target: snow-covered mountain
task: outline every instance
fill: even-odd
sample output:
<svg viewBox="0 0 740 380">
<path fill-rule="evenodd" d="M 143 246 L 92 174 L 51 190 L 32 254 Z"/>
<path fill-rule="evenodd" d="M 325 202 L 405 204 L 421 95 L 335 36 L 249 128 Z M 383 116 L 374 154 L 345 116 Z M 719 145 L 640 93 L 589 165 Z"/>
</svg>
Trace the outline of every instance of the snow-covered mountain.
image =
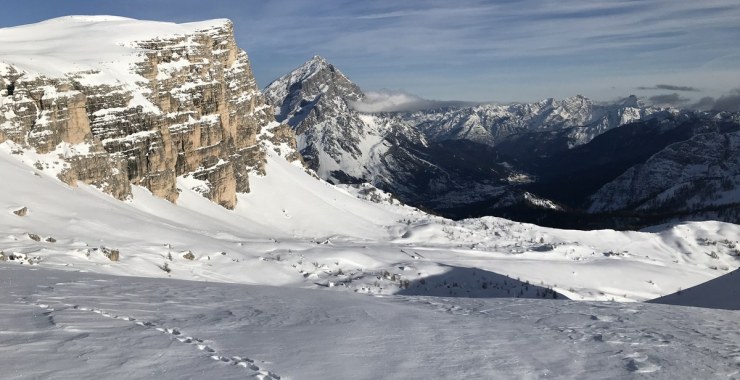
<svg viewBox="0 0 740 380">
<path fill-rule="evenodd" d="M 0 83 L 3 89 L 0 99 L 0 141 L 10 140 L 45 157 L 37 163 L 71 185 L 81 182 L 94 184 L 122 200 L 131 196 L 131 185 L 143 185 L 158 196 L 174 201 L 178 198 L 176 177 L 188 176 L 198 181 L 202 195 L 227 208 L 235 208 L 237 192 L 249 192 L 247 173 L 251 170 L 262 171 L 264 157 L 257 144 L 262 128 L 278 128 L 257 87 L 245 52 L 236 46 L 230 20 L 219 20 L 182 24 L 150 22 L 110 16 L 70 16 L 2 30 L 0 49 Z"/>
<path fill-rule="evenodd" d="M 587 143 L 596 136 L 608 130 L 643 118 L 659 111 L 657 108 L 640 105 L 636 97 L 632 96 L 612 104 L 596 104 L 589 99 L 579 95 L 559 101 L 551 98 L 534 103 L 519 103 L 507 105 L 489 104 L 445 110 L 418 111 L 404 116 L 423 131 L 428 138 L 435 141 L 454 139 L 463 139 L 493 146 L 507 136 L 530 132 L 555 131 L 569 128 L 568 138 L 570 147 Z"/>
<path fill-rule="evenodd" d="M 710 131 L 696 135 L 688 140 L 672 144 L 651 157 L 645 162 L 632 167 L 614 180 L 605 185 L 591 197 L 590 212 L 606 212 L 630 210 L 649 213 L 683 213 L 711 208 L 726 208 L 733 205 L 737 214 L 737 207 L 740 203 L 740 131 L 734 128 L 731 132 Z"/>
<path fill-rule="evenodd" d="M 395 115 L 362 114 L 353 109 L 352 104 L 365 96 L 357 85 L 351 82 L 341 71 L 318 55 L 266 87 L 264 93 L 268 103 L 273 105 L 276 119 L 291 126 L 296 133 L 299 150 L 308 164 L 321 178 L 331 182 L 355 184 L 366 182 L 391 192 L 405 202 L 423 205 L 419 201 L 450 203 L 462 191 L 469 191 L 462 198 L 466 203 L 472 194 L 478 197 L 501 192 L 500 174 L 495 174 L 493 178 L 481 178 L 477 172 L 507 171 L 493 162 L 475 162 L 475 166 L 464 163 L 465 158 L 478 158 L 448 144 L 429 143 L 420 129 Z M 453 155 L 460 157 L 451 159 Z"/>
<path fill-rule="evenodd" d="M 359 88 L 337 69 L 319 56 L 315 56 L 305 64 L 267 86 L 264 92 L 267 101 L 275 107 L 275 119 L 291 126 L 298 136 L 298 147 L 308 166 L 325 179 L 330 179 L 334 176 L 342 179 L 362 177 L 366 176 L 358 162 L 369 160 L 365 156 L 373 154 L 370 150 L 382 148 L 379 143 L 382 139 L 374 131 L 370 131 L 348 105 L 348 101 L 356 100 L 364 96 Z"/>
<path fill-rule="evenodd" d="M 596 214 L 628 209 L 628 205 L 614 200 L 622 197 L 628 203 L 635 186 L 608 184 L 633 166 L 640 164 L 669 145 L 709 132 L 708 125 L 719 131 L 719 122 L 731 129 L 740 125 L 732 116 L 705 113 L 643 106 L 634 95 L 612 104 L 597 104 L 581 96 L 560 100 L 548 99 L 534 103 L 501 105 L 451 106 L 413 112 L 363 114 L 352 107 L 365 98 L 361 90 L 335 67 L 319 56 L 268 86 L 264 91 L 278 119 L 287 121 L 297 134 L 300 148 L 320 177 L 334 183 L 368 182 L 395 195 L 404 202 L 455 218 L 489 215 L 497 215 L 559 226 L 583 228 L 594 226 L 619 227 L 638 225 L 651 210 L 645 207 L 629 209 L 632 219 L 628 221 L 598 216 L 580 217 L 585 208 Z M 685 217 L 707 217 L 703 210 L 719 206 L 716 201 L 694 200 L 692 205 L 675 211 L 699 210 L 703 213 Z M 651 172 L 649 181 L 668 184 L 676 180 L 671 175 Z M 709 181 L 715 175 L 704 169 L 693 174 L 696 183 Z M 734 193 L 737 185 L 726 178 L 723 183 L 724 193 Z M 737 221 L 735 214 L 713 214 L 716 219 Z M 717 193 L 704 188 L 704 200 Z M 726 197 L 722 204 L 736 204 Z M 572 188 L 575 182 L 583 183 L 576 189 Z"/>
<path fill-rule="evenodd" d="M 373 178 L 380 178 L 392 175 L 383 161 L 393 160 L 393 156 L 399 153 L 392 150 L 411 144 L 426 144 L 421 134 L 403 123 L 389 123 L 369 115 L 361 115 L 353 110 L 349 104 L 364 97 L 362 91 L 334 66 L 321 57 L 315 56 L 306 63 L 268 85 L 263 92 L 268 102 L 274 106 L 276 119 L 289 125 L 294 129 L 298 139 L 298 147 L 306 162 L 321 178 L 337 182 L 374 182 Z M 398 140 L 409 141 L 405 145 L 390 141 L 394 136 Z"/>
<path fill-rule="evenodd" d="M 721 222 L 696 222 L 657 226 L 645 231 L 582 231 L 554 229 L 492 217 L 453 221 L 409 207 L 371 185 L 331 185 L 303 166 L 291 127 L 275 122 L 255 84 L 246 55 L 234 45 L 230 22 L 223 20 L 184 24 L 161 23 L 102 16 L 74 16 L 0 31 L 0 79 L 6 88 L 0 101 L 0 175 L 3 179 L 0 203 L 0 322 L 3 327 L 0 364 L 9 378 L 151 377 L 186 378 L 202 374 L 224 378 L 247 376 L 264 379 L 308 378 L 519 377 L 627 377 L 636 372 L 671 376 L 734 375 L 737 328 L 726 323 L 732 311 L 688 310 L 671 306 L 593 301 L 645 301 L 711 280 L 740 267 L 740 226 Z M 469 146 L 454 140 L 428 144 L 428 150 L 393 142 L 406 137 L 376 116 L 357 115 L 364 127 L 374 123 L 390 146 L 384 155 L 419 172 L 414 160 L 427 157 L 430 168 L 443 161 L 433 151 Z M 546 208 L 554 204 L 527 192 L 523 197 Z M 475 162 L 477 153 L 456 149 L 463 162 Z M 473 298 L 530 298 L 526 300 L 477 300 Z M 407 150 L 409 159 L 396 153 L 397 145 Z M 671 317 L 676 323 L 654 323 Z"/>
<path fill-rule="evenodd" d="M 362 90 L 337 68 L 320 56 L 315 57 L 269 85 L 263 90 L 268 102 L 273 105 L 277 120 L 286 122 L 293 127 L 301 138 L 301 146 L 305 156 L 311 157 L 313 151 L 320 150 L 339 162 L 340 153 L 349 154 L 350 158 L 356 160 L 360 154 L 359 141 L 364 138 L 379 118 L 388 120 L 384 124 L 398 125 L 415 142 L 425 142 L 417 135 L 420 131 L 427 141 L 465 140 L 493 146 L 507 136 L 531 132 L 554 131 L 568 129 L 568 139 L 571 147 L 586 143 L 605 131 L 646 117 L 660 111 L 658 108 L 641 105 L 636 97 L 631 96 L 613 104 L 597 104 L 581 95 L 559 101 L 551 98 L 539 102 L 504 105 L 494 104 L 485 104 L 474 106 L 451 106 L 413 112 L 390 114 L 376 114 L 372 123 L 363 123 L 353 105 L 365 98 Z M 318 159 L 312 166 L 322 172 L 326 172 L 321 166 L 330 164 Z M 388 133 L 388 130 L 374 130 L 376 134 Z"/>
</svg>

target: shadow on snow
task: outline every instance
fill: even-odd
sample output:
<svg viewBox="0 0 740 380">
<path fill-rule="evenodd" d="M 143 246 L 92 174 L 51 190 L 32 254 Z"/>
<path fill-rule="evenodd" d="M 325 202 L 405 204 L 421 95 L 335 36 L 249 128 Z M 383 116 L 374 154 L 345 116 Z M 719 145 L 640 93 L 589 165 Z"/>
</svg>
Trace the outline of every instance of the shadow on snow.
<svg viewBox="0 0 740 380">
<path fill-rule="evenodd" d="M 450 269 L 443 273 L 416 280 L 409 283 L 396 294 L 402 295 L 450 297 L 489 298 L 533 298 L 568 299 L 563 295 L 550 289 L 544 284 L 532 284 L 527 281 L 523 282 L 517 279 L 496 273 L 474 268 L 469 268 L 444 265 Z"/>
</svg>

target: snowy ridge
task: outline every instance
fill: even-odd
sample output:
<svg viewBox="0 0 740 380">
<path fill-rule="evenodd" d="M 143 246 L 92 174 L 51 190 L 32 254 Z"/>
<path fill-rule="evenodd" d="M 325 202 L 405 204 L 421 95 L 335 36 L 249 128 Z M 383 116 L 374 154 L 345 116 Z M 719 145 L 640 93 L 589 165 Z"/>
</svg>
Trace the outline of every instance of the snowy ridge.
<svg viewBox="0 0 740 380">
<path fill-rule="evenodd" d="M 734 310 L 740 310 L 740 268 L 722 276 L 688 289 L 678 291 L 678 292 L 649 301 L 655 303 L 697 307 L 723 309 Z"/>
<path fill-rule="evenodd" d="M 488 104 L 449 110 L 439 110 L 421 111 L 408 114 L 405 118 L 422 130 L 430 140 L 465 139 L 489 145 L 494 145 L 507 136 L 520 133 L 582 127 L 573 129 L 569 134 L 570 147 L 584 144 L 590 141 L 596 136 L 608 130 L 646 117 L 659 111 L 659 108 L 640 106 L 634 96 L 616 104 L 604 105 L 596 104 L 589 99 L 579 95 L 559 101 L 551 98 L 537 102 L 506 105 Z"/>
</svg>

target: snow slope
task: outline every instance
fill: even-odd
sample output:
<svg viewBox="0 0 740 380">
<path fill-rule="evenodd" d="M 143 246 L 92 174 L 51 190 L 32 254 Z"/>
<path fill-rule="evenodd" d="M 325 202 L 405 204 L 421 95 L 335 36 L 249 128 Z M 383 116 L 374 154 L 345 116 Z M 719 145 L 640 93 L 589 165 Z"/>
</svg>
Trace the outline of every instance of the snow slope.
<svg viewBox="0 0 740 380">
<path fill-rule="evenodd" d="M 28 75 L 44 75 L 50 77 L 63 77 L 67 74 L 88 71 L 96 71 L 89 79 L 107 84 L 134 83 L 142 79 L 132 72 L 132 64 L 144 60 L 143 50 L 131 44 L 135 41 L 181 36 L 195 32 L 222 26 L 231 21 L 224 19 L 220 19 L 181 24 L 131 19 L 117 16 L 65 16 L 33 24 L 4 28 L 0 34 L 0 62 L 24 69 Z M 90 47 L 97 47 L 92 55 Z"/>
<path fill-rule="evenodd" d="M 721 309 L 740 310 L 740 270 L 736 270 L 715 279 L 688 289 L 679 291 L 669 295 L 649 301 L 655 303 Z"/>
<path fill-rule="evenodd" d="M 46 378 L 149 378 L 176 379 L 190 378 L 327 379 L 428 379 L 473 378 L 482 379 L 577 378 L 736 378 L 740 370 L 738 312 L 651 304 L 600 303 L 551 300 L 475 299 L 424 297 L 370 297 L 315 290 L 112 276 L 0 264 L 2 343 L 0 347 L 0 361 L 5 379 Z"/>
<path fill-rule="evenodd" d="M 220 27 L 230 23 L 228 19 L 219 19 L 181 24 L 133 19 L 115 16 L 84 16 L 77 15 L 56 18 L 33 24 L 4 28 L 0 32 L 0 75 L 7 76 L 15 70 L 20 70 L 26 81 L 39 76 L 62 78 L 72 75 L 76 81 L 86 86 L 104 85 L 119 86 L 132 92 L 133 98 L 128 106 L 142 106 L 145 111 L 158 114 L 162 111 L 143 96 L 150 91 L 143 85 L 148 81 L 134 71 L 135 65 L 145 60 L 145 50 L 137 46 L 136 41 L 183 36 Z M 177 64 L 188 61 L 174 61 L 171 70 L 177 70 Z"/>
<path fill-rule="evenodd" d="M 359 190 L 337 188 L 307 174 L 304 169 L 268 150 L 267 175 L 250 177 L 252 192 L 241 195 L 236 210 L 225 210 L 191 190 L 192 178 L 179 178 L 180 197 L 177 205 L 155 197 L 143 188 L 135 187 L 133 199 L 121 202 L 89 186 L 70 188 L 45 171 L 31 166 L 38 161 L 53 164 L 54 155 L 38 155 L 31 151 L 20 154 L 10 153 L 18 148 L 8 142 L 0 145 L 0 172 L 5 181 L 0 199 L 0 251 L 39 265 L 126 275 L 318 288 L 327 287 L 363 293 L 386 294 L 415 290 L 415 294 L 445 294 L 451 296 L 543 296 L 535 287 L 554 290 L 569 298 L 589 300 L 646 300 L 693 286 L 737 268 L 740 261 L 729 244 L 710 245 L 706 242 L 740 241 L 740 226 L 713 222 L 691 223 L 654 228 L 654 232 L 580 231 L 556 230 L 489 217 L 456 222 L 436 217 L 378 198 L 378 203 L 358 199 Z M 103 248 L 120 250 L 120 260 L 112 263 L 102 254 Z M 460 268 L 479 269 L 481 276 L 459 278 Z M 27 206 L 28 215 L 20 217 L 12 212 Z M 183 258 L 191 251 L 193 260 Z"/>
</svg>

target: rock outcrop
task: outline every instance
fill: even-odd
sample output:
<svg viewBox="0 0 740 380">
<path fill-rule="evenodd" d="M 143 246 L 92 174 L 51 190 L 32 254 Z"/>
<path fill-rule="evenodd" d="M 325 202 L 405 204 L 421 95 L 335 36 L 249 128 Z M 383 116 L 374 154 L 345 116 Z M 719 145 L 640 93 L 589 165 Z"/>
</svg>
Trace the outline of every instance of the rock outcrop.
<svg viewBox="0 0 740 380">
<path fill-rule="evenodd" d="M 177 176 L 189 175 L 208 184 L 202 195 L 227 208 L 236 206 L 236 193 L 249 191 L 248 173 L 252 170 L 263 171 L 264 159 L 257 140 L 261 127 L 275 121 L 271 111 L 266 105 L 252 74 L 247 54 L 236 46 L 231 21 L 222 20 L 185 24 L 159 23 L 104 16 L 71 16 L 26 26 L 0 30 L 4 40 L 12 40 L 19 32 L 29 36 L 62 34 L 59 49 L 62 63 L 48 70 L 33 66 L 33 57 L 43 60 L 44 41 L 39 42 L 37 51 L 26 46 L 24 56 L 12 56 L 13 44 L 0 49 L 0 84 L 5 90 L 0 93 L 0 142 L 7 140 L 67 162 L 57 176 L 72 185 L 79 181 L 95 185 L 119 199 L 130 197 L 130 185 L 145 186 L 155 195 L 175 202 L 178 196 Z M 26 40 L 22 42 L 34 47 L 35 42 Z M 75 146 L 71 155 L 68 146 Z"/>
</svg>

